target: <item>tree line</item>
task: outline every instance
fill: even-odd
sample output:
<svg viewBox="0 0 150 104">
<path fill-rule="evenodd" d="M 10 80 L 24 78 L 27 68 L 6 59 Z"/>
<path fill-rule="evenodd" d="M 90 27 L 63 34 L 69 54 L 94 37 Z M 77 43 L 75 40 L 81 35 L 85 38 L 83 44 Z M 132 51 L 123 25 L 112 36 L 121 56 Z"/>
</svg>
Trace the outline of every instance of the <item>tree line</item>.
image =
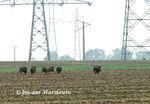
<svg viewBox="0 0 150 104">
<path fill-rule="evenodd" d="M 104 49 L 95 48 L 97 49 L 89 49 L 85 54 L 85 59 L 88 60 L 121 60 L 122 49 L 118 48 L 117 48 L 113 50 L 112 49 L 112 53 L 108 55 L 107 56 Z M 134 59 L 135 60 L 150 60 L 150 52 L 148 53 L 146 53 L 142 51 L 139 51 L 135 53 L 131 53 L 130 51 L 131 56 L 127 58 L 132 60 Z M 54 52 L 51 52 L 51 60 L 75 60 L 74 57 L 68 56 L 70 55 L 63 55 L 59 57 L 58 58 L 58 54 Z"/>
</svg>

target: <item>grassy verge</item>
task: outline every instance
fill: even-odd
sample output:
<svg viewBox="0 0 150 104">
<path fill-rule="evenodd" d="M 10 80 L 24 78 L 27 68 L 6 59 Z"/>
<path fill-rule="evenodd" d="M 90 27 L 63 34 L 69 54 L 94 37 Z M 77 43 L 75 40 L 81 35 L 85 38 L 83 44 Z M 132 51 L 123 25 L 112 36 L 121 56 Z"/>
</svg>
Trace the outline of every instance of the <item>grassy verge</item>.
<svg viewBox="0 0 150 104">
<path fill-rule="evenodd" d="M 102 66 L 102 70 L 146 70 L 150 69 L 150 62 L 148 61 L 124 61 L 126 62 L 122 61 L 111 61 L 101 62 L 101 61 L 97 63 L 99 64 Z M 63 70 L 92 70 L 93 68 L 93 66 L 79 65 L 72 65 L 70 66 L 63 66 Z M 0 72 L 17 72 L 19 68 L 17 67 L 2 67 L 2 65 L 0 68 Z M 41 72 L 41 68 L 43 67 L 38 67 L 37 70 L 39 72 Z"/>
<path fill-rule="evenodd" d="M 75 70 L 90 70 L 94 67 L 90 66 L 63 66 L 63 70 L 72 70 L 70 71 Z M 11 67 L 0 67 L 0 72 L 18 72 L 19 68 Z M 41 72 L 42 67 L 37 67 L 37 71 L 40 72 Z M 29 70 L 29 69 L 28 68 L 28 70 Z"/>
<path fill-rule="evenodd" d="M 121 70 L 119 69 L 123 70 L 121 69 L 130 70 L 136 69 L 134 70 L 140 70 L 145 69 L 143 70 L 148 69 L 150 69 L 150 64 L 148 63 L 138 63 L 134 62 L 136 63 L 131 63 L 121 64 L 117 64 L 107 63 L 102 65 L 102 68 L 106 70 Z"/>
<path fill-rule="evenodd" d="M 13 67 L 0 67 L 0 72 L 17 72 L 19 70 L 17 68 Z"/>
</svg>

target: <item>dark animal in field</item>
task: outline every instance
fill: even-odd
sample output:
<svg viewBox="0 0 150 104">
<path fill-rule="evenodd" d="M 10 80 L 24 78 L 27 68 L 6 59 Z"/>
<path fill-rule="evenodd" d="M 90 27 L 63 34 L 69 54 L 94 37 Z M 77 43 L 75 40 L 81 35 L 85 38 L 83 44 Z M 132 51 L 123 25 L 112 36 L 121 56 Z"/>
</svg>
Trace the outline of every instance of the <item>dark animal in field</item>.
<svg viewBox="0 0 150 104">
<path fill-rule="evenodd" d="M 22 71 L 25 75 L 27 72 L 27 67 L 25 66 L 23 66 L 19 68 L 19 70 L 18 75 L 19 73 L 22 74 Z"/>
<path fill-rule="evenodd" d="M 54 72 L 54 67 L 50 67 L 46 70 L 48 70 L 48 72 Z"/>
<path fill-rule="evenodd" d="M 33 75 L 36 71 L 36 66 L 32 66 L 30 70 L 31 74 Z"/>
<path fill-rule="evenodd" d="M 60 73 L 62 71 L 62 67 L 60 66 L 59 65 L 56 69 L 57 73 Z"/>
<path fill-rule="evenodd" d="M 95 67 L 94 65 L 93 71 L 95 74 L 99 74 L 99 73 L 101 70 L 101 66 L 100 65 L 96 65 Z"/>
<path fill-rule="evenodd" d="M 48 67 L 50 68 L 43 67 L 42 69 L 42 73 L 46 73 L 45 74 L 48 72 L 54 72 L 54 67 Z"/>
<path fill-rule="evenodd" d="M 45 75 L 48 71 L 46 67 L 42 67 L 42 73 L 45 73 Z"/>
</svg>

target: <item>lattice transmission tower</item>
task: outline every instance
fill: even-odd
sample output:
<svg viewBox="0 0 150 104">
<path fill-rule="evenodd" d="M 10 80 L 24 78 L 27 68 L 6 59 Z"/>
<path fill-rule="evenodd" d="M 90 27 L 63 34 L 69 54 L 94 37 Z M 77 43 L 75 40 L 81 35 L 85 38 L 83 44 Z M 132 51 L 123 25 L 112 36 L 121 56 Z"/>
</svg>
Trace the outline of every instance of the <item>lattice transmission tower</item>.
<svg viewBox="0 0 150 104">
<path fill-rule="evenodd" d="M 90 2 L 79 0 L 0 0 L 0 5 L 9 5 L 13 7 L 16 5 L 33 5 L 32 23 L 31 32 L 30 42 L 29 57 L 29 61 L 36 60 L 46 60 L 50 61 L 51 60 L 50 53 L 49 41 L 47 25 L 45 11 L 45 5 L 58 5 L 63 6 L 63 4 L 88 4 L 90 7 L 91 3 Z M 54 31 L 55 33 L 55 30 Z"/>
<path fill-rule="evenodd" d="M 45 0 L 34 0 L 33 5 L 33 9 L 32 24 L 31 34 L 30 43 L 29 59 L 29 61 L 30 61 L 36 58 L 37 61 L 37 57 L 39 59 L 44 58 L 44 60 L 50 60 L 50 54 L 49 45 L 49 41 L 47 31 L 47 27 L 45 14 L 44 1 Z"/>
<path fill-rule="evenodd" d="M 49 48 L 50 46 L 50 50 L 51 60 L 58 60 L 58 55 L 57 46 L 56 33 L 57 35 L 55 25 L 56 22 L 55 17 L 55 6 L 53 5 L 49 5 L 49 25 L 48 29 L 50 30 L 48 30 L 49 34 L 48 32 L 50 41 L 49 44 L 50 44 Z"/>
<path fill-rule="evenodd" d="M 144 53 L 146 57 L 144 58 L 150 58 L 150 0 L 126 0 L 125 5 L 125 10 L 124 27 L 123 33 L 122 50 L 122 60 L 126 60 L 131 58 L 133 54 L 136 54 L 136 52 L 140 52 Z"/>
</svg>

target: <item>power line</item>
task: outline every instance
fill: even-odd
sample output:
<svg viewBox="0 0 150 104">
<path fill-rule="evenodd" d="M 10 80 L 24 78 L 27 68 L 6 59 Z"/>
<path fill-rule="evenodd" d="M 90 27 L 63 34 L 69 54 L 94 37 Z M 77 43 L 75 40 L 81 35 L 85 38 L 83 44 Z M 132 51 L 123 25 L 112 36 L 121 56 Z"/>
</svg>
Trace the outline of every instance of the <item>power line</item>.
<svg viewBox="0 0 150 104">
<path fill-rule="evenodd" d="M 33 6 L 32 22 L 31 33 L 30 40 L 29 57 L 29 61 L 36 60 L 37 60 L 41 59 L 40 55 L 41 57 L 42 55 L 42 59 L 47 60 L 50 61 L 51 59 L 50 55 L 49 42 L 47 30 L 47 25 L 45 11 L 45 5 L 58 5 L 63 6 L 65 4 L 88 4 L 90 6 L 92 3 L 81 0 L 50 0 L 52 1 L 46 0 L 14 0 L 5 0 L 1 1 L 0 2 L 0 6 L 11 6 L 13 7 L 17 5 L 17 6 L 21 5 L 25 5 L 25 6 L 29 5 Z M 55 36 L 55 26 L 53 21 L 53 25 L 54 33 Z M 56 42 L 56 35 L 55 37 L 54 35 L 54 37 Z M 55 41 L 56 47 L 57 49 L 57 45 Z M 39 54 L 40 52 L 43 54 Z M 37 53 L 35 52 L 38 52 L 38 55 Z M 54 20 L 54 17 L 53 18 Z"/>
</svg>

